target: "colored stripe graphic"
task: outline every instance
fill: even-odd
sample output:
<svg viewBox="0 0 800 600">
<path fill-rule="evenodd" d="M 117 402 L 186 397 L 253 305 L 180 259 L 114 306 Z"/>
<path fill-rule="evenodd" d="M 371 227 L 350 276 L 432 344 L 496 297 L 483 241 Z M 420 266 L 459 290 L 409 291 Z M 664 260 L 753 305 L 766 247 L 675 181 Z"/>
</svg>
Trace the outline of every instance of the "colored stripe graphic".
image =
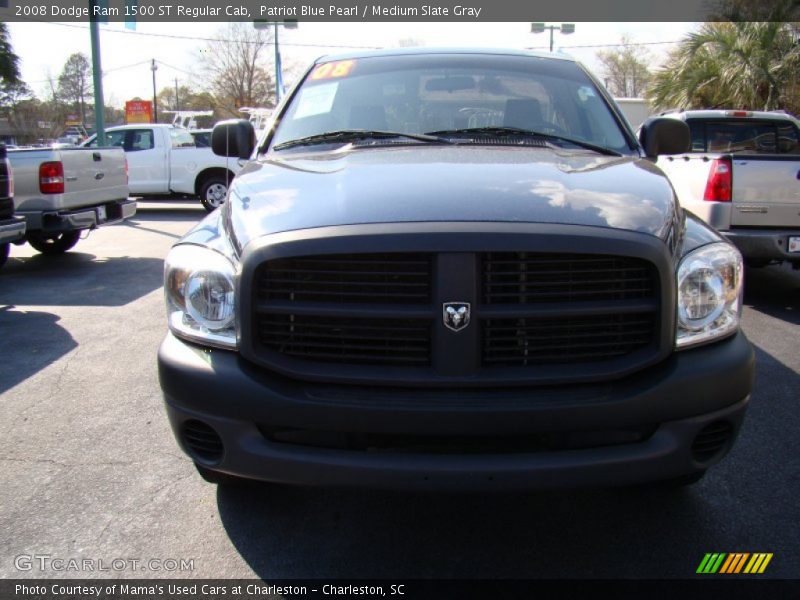
<svg viewBox="0 0 800 600">
<path fill-rule="evenodd" d="M 710 559 L 711 555 L 711 554 L 706 553 L 704 557 L 697 569 L 696 573 L 700 574 L 701 573 L 705 573 L 705 569 Z"/>
<path fill-rule="evenodd" d="M 745 569 L 743 573 L 754 574 L 762 574 L 773 557 L 773 553 L 757 553 L 753 554 L 752 558 Z"/>
<path fill-rule="evenodd" d="M 707 553 L 696 572 L 704 574 L 716 574 L 726 556 L 726 553 Z"/>
<path fill-rule="evenodd" d="M 737 573 L 740 571 L 750 553 L 733 553 L 728 555 L 728 558 L 725 562 L 720 570 L 720 573 L 728 574 Z"/>
<path fill-rule="evenodd" d="M 740 559 L 733 572 L 737 573 L 737 574 L 741 572 L 741 571 L 744 566 L 747 559 L 750 555 L 749 553 L 743 553 Z"/>
<path fill-rule="evenodd" d="M 706 553 L 696 571 L 699 574 L 738 574 L 742 573 L 749 574 L 761 574 L 765 572 L 767 566 L 773 558 L 773 553 Z"/>
</svg>

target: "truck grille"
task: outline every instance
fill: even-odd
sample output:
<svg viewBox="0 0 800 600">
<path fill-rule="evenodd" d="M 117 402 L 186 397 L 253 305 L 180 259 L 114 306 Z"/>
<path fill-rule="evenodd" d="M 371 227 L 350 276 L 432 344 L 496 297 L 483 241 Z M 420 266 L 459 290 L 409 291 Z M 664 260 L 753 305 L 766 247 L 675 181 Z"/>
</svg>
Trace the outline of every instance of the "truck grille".
<svg viewBox="0 0 800 600">
<path fill-rule="evenodd" d="M 252 308 L 242 326 L 243 351 L 250 360 L 297 378 L 375 384 L 448 385 L 500 385 L 613 379 L 654 362 L 669 351 L 672 323 L 662 311 L 662 303 L 669 302 L 671 267 L 660 268 L 646 258 L 619 255 L 505 251 L 479 252 L 399 252 L 316 255 L 268 259 L 251 266 Z M 470 304 L 471 322 L 460 332 L 444 327 L 443 303 Z"/>
<path fill-rule="evenodd" d="M 489 304 L 564 302 L 578 302 L 584 300 L 620 300 L 652 297 L 654 289 L 653 265 L 640 259 L 611 256 L 577 255 L 570 256 L 510 252 L 506 253 L 485 253 L 482 257 L 483 303 Z"/>
<path fill-rule="evenodd" d="M 547 254 L 520 252 L 485 253 L 481 256 L 482 298 L 484 305 L 527 304 L 535 305 L 548 303 L 575 304 L 590 301 L 620 301 L 653 298 L 657 279 L 652 264 L 637 258 L 612 256 Z M 525 366 L 560 362 L 593 361 L 624 356 L 652 342 L 655 323 L 652 314 L 606 315 L 582 317 L 567 317 L 488 319 L 482 320 L 482 364 Z"/>
<path fill-rule="evenodd" d="M 279 300 L 319 302 L 405 304 L 426 304 L 430 302 L 431 256 L 422 254 L 343 254 L 279 259 L 271 261 L 262 269 L 259 279 L 259 297 L 264 300 Z"/>
<path fill-rule="evenodd" d="M 623 356 L 651 343 L 654 335 L 654 320 L 652 315 L 635 315 L 607 315 L 588 317 L 496 319 L 487 319 L 482 321 L 482 361 L 484 365 L 502 365 L 525 366 L 548 363 L 587 361 L 594 361 Z"/>
<path fill-rule="evenodd" d="M 430 321 L 422 319 L 397 319 L 387 323 L 380 319 L 357 319 L 285 314 L 278 315 L 270 314 L 259 317 L 259 338 L 264 347 L 269 348 L 283 355 L 318 361 L 361 364 L 430 365 Z"/>
</svg>

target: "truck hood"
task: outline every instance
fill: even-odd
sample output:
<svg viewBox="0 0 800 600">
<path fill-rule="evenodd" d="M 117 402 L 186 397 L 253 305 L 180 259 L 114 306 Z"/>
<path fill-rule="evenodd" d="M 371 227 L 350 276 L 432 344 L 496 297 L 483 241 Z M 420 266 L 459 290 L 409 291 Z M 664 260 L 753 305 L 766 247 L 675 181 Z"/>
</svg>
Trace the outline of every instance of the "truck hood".
<svg viewBox="0 0 800 600">
<path fill-rule="evenodd" d="M 672 188 L 663 173 L 650 162 L 634 157 L 613 157 L 591 153 L 537 148 L 470 146 L 412 146 L 359 149 L 347 147 L 339 151 L 296 154 L 290 151 L 275 153 L 247 165 L 234 180 L 224 217 L 229 234 L 240 252 L 255 237 L 308 228 L 354 224 L 415 222 L 498 222 L 575 224 L 628 230 L 649 234 L 667 240 L 676 220 L 677 206 Z"/>
</svg>

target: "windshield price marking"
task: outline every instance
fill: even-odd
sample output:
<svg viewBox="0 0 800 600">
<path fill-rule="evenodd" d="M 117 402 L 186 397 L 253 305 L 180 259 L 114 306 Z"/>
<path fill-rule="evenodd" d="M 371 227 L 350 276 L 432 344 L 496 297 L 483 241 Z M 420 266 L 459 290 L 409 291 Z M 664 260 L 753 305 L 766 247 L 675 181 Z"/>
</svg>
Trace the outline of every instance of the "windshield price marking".
<svg viewBox="0 0 800 600">
<path fill-rule="evenodd" d="M 310 77 L 311 80 L 318 80 L 347 77 L 350 73 L 356 62 L 355 60 L 345 60 L 321 64 L 315 68 Z"/>
</svg>

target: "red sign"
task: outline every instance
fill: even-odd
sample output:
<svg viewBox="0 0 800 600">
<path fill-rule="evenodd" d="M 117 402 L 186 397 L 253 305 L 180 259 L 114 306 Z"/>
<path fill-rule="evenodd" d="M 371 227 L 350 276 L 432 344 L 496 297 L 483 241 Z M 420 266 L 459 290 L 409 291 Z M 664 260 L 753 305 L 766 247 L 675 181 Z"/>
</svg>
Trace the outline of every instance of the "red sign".
<svg viewBox="0 0 800 600">
<path fill-rule="evenodd" d="M 146 100 L 134 100 L 132 101 L 126 101 L 125 107 L 126 119 L 126 123 L 130 124 L 137 123 L 153 123 L 153 108 L 152 101 Z"/>
</svg>

